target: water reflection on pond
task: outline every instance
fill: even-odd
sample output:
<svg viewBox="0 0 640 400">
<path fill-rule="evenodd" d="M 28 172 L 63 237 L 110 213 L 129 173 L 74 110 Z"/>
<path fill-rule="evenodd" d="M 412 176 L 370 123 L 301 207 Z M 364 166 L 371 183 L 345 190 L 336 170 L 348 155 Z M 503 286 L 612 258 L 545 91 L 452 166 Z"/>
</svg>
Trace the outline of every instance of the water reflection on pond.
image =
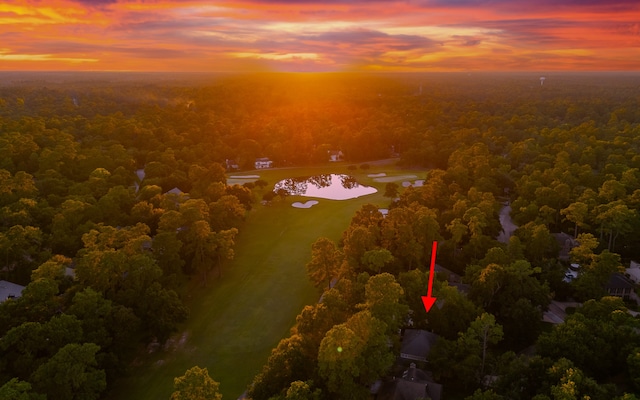
<svg viewBox="0 0 640 400">
<path fill-rule="evenodd" d="M 352 176 L 341 174 L 322 174 L 309 177 L 289 178 L 276 183 L 273 191 L 277 193 L 282 189 L 288 194 L 309 197 L 337 200 L 343 200 L 356 198 L 365 195 L 376 193 L 377 188 L 361 185 Z"/>
</svg>

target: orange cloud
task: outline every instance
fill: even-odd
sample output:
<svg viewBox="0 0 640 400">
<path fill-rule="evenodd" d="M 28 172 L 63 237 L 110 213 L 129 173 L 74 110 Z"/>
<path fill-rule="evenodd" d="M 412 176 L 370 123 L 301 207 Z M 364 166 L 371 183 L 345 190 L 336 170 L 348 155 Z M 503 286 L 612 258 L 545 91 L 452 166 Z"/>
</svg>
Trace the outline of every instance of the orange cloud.
<svg viewBox="0 0 640 400">
<path fill-rule="evenodd" d="M 409 71 L 432 70 L 638 70 L 633 60 L 640 60 L 640 5 L 634 0 L 529 0 L 518 2 L 505 0 L 339 1 L 248 0 L 211 3 L 191 0 L 75 0 L 6 0 L 0 7 L 0 70 L 85 70 L 230 71 L 260 69 L 297 71 L 368 70 Z"/>
</svg>

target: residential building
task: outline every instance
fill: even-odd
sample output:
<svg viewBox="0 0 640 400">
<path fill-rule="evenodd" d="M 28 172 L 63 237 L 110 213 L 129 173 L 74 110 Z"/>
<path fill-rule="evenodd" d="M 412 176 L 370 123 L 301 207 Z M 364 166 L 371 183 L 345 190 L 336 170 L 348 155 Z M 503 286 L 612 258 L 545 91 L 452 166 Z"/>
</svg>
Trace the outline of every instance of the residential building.
<svg viewBox="0 0 640 400">
<path fill-rule="evenodd" d="M 269 158 L 257 158 L 254 164 L 255 165 L 255 169 L 262 169 L 271 168 L 273 163 Z"/>
<path fill-rule="evenodd" d="M 403 336 L 400 354 L 401 358 L 409 360 L 420 361 L 426 362 L 429 353 L 438 338 L 438 335 L 424 330 L 412 329 L 406 329 Z"/>
<path fill-rule="evenodd" d="M 21 297 L 22 292 L 25 287 L 21 285 L 10 282 L 4 280 L 0 280 L 0 302 L 3 302 L 9 299 Z"/>
<path fill-rule="evenodd" d="M 632 291 L 634 290 L 635 286 L 632 281 L 627 278 L 622 274 L 618 273 L 613 273 L 605 286 L 607 293 L 612 296 L 623 297 L 621 298 L 628 299 L 630 296 Z"/>
</svg>

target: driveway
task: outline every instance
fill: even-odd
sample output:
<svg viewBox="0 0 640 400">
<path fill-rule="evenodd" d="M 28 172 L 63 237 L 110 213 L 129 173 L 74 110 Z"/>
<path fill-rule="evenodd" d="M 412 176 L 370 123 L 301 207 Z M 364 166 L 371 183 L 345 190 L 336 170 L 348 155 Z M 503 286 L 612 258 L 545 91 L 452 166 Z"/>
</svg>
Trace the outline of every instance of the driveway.
<svg viewBox="0 0 640 400">
<path fill-rule="evenodd" d="M 497 240 L 502 243 L 508 243 L 509 239 L 513 234 L 513 232 L 519 227 L 515 225 L 510 216 L 511 206 L 508 205 L 503 207 L 500 211 L 499 216 L 499 220 L 501 224 L 502 228 L 502 232 L 498 236 Z"/>
<path fill-rule="evenodd" d="M 549 305 L 548 310 L 544 312 L 543 317 L 543 322 L 548 322 L 554 324 L 558 324 L 563 323 L 566 316 L 566 308 L 571 307 L 578 308 L 582 303 L 574 302 L 562 302 L 553 300 Z"/>
</svg>

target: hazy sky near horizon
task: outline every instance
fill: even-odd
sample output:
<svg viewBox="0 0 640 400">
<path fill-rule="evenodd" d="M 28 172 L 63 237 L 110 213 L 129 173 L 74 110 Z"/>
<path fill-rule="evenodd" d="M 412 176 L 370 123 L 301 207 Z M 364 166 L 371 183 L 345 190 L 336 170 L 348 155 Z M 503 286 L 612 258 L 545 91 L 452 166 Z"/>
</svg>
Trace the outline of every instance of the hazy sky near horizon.
<svg viewBox="0 0 640 400">
<path fill-rule="evenodd" d="M 180 0 L 4 0 L 0 5 L 0 70 L 83 70 L 244 72 L 251 71 L 468 71 L 488 70 L 541 71 L 583 70 L 588 71 L 621 70 L 640 70 L 640 1 L 636 0 L 345 0 L 278 0 L 202 1 Z"/>
</svg>

